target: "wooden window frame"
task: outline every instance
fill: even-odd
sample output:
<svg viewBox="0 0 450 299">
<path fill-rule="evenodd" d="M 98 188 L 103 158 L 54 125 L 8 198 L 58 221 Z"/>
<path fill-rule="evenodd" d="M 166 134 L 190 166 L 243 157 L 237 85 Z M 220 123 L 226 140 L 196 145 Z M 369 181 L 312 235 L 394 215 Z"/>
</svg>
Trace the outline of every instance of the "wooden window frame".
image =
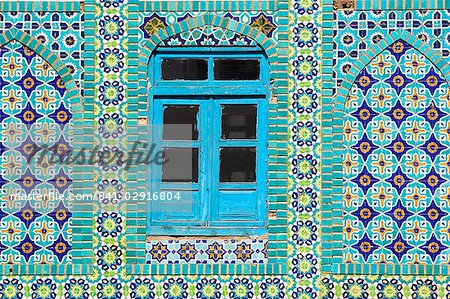
<svg viewBox="0 0 450 299">
<path fill-rule="evenodd" d="M 200 107 L 198 116 L 199 140 L 182 142 L 182 145 L 170 145 L 170 147 L 188 147 L 189 143 L 200 149 L 199 162 L 199 183 L 192 186 L 199 189 L 198 202 L 197 206 L 199 219 L 194 222 L 178 221 L 174 220 L 166 222 L 156 220 L 151 211 L 158 211 L 159 201 L 149 201 L 147 207 L 147 235 L 181 236 L 210 236 L 214 235 L 227 236 L 250 236 L 263 235 L 267 233 L 268 218 L 268 193 L 267 186 L 268 172 L 267 168 L 268 150 L 268 101 L 270 94 L 269 66 L 267 59 L 261 50 L 255 47 L 229 47 L 225 48 L 209 47 L 191 47 L 173 48 L 162 48 L 150 59 L 149 76 L 153 87 L 150 95 L 149 122 L 156 128 L 163 123 L 163 106 L 168 105 L 196 105 Z M 257 152 L 256 157 L 256 183 L 242 184 L 219 183 L 220 160 L 219 153 L 220 147 L 255 147 Z M 232 104 L 236 105 L 247 104 L 257 105 L 257 140 L 224 140 L 220 138 L 221 132 L 221 108 L 222 104 Z M 236 214 L 236 220 L 232 219 L 233 215 L 227 220 L 219 218 L 219 192 L 226 186 L 226 191 L 235 192 L 255 189 L 257 200 L 254 220 L 248 221 Z M 170 80 L 162 80 L 161 63 L 165 58 L 203 58 L 208 59 L 208 79 L 196 81 Z M 213 59 L 260 59 L 260 80 L 245 81 L 239 80 L 214 80 Z M 150 165 L 148 172 L 153 177 L 161 177 L 161 166 Z M 149 178 L 148 191 L 159 190 L 155 183 Z M 153 144 L 152 135 L 157 134 L 154 129 L 150 134 L 150 139 Z M 175 188 L 175 184 L 165 185 L 170 188 Z M 212 128 L 212 130 L 201 130 L 204 128 Z M 222 193 L 222 197 L 227 196 Z"/>
</svg>

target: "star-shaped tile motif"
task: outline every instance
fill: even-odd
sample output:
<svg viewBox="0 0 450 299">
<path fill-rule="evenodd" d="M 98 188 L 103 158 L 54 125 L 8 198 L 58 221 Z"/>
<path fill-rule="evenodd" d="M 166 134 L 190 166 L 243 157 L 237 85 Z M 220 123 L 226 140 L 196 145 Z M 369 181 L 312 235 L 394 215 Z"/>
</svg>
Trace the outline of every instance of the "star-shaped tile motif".
<svg viewBox="0 0 450 299">
<path fill-rule="evenodd" d="M 379 148 L 379 146 L 375 145 L 368 137 L 366 133 L 364 133 L 363 137 L 360 139 L 356 145 L 351 146 L 352 149 L 356 150 L 359 154 L 359 155 L 363 157 L 364 161 L 367 161 L 368 157 L 372 154 L 373 151 Z"/>
<path fill-rule="evenodd" d="M 43 117 L 43 115 L 37 112 L 32 106 L 30 102 L 28 102 L 26 106 L 21 110 L 21 112 L 16 114 L 15 116 L 21 120 L 25 125 L 31 125 L 35 123 L 41 118 Z"/>
<path fill-rule="evenodd" d="M 429 72 L 422 78 L 417 81 L 421 83 L 430 91 L 430 92 L 433 97 L 435 93 L 435 92 L 441 85 L 446 84 L 447 84 L 446 80 L 440 74 L 436 72 L 434 67 L 430 67 L 432 68 L 429 68 Z"/>
<path fill-rule="evenodd" d="M 363 223 L 364 227 L 367 227 L 370 221 L 380 214 L 380 213 L 376 211 L 369 205 L 367 200 L 364 200 L 362 205 L 358 207 L 358 209 L 351 213 L 353 215 L 359 219 L 359 221 Z"/>
<path fill-rule="evenodd" d="M 405 174 L 403 172 L 400 167 L 401 166 L 398 166 L 396 171 L 393 173 L 391 177 L 386 180 L 388 182 L 392 185 L 399 195 L 400 195 L 402 191 L 412 180 Z"/>
<path fill-rule="evenodd" d="M 70 186 L 72 183 L 72 179 L 64 172 L 62 168 L 61 168 L 58 174 L 55 175 L 55 177 L 48 181 L 51 184 L 55 187 L 59 194 L 63 194 Z"/>
<path fill-rule="evenodd" d="M 399 39 L 387 48 L 387 49 L 395 58 L 398 63 L 400 60 L 406 52 L 406 51 L 410 49 L 411 47 L 408 43 L 400 39 Z"/>
<path fill-rule="evenodd" d="M 12 248 L 16 249 L 23 257 L 24 255 L 25 260 L 28 262 L 35 252 L 42 248 L 42 247 L 38 245 L 31 239 L 29 234 L 27 233 L 24 239 L 17 245 Z"/>
<path fill-rule="evenodd" d="M 423 245 L 419 247 L 421 249 L 425 251 L 431 258 L 433 262 L 435 262 L 437 257 L 441 254 L 441 252 L 448 248 L 449 247 L 443 244 L 436 238 L 435 234 L 432 234 L 431 238 Z"/>
<path fill-rule="evenodd" d="M 368 92 L 372 87 L 375 83 L 379 82 L 379 80 L 375 78 L 369 73 L 364 69 L 363 70 L 358 76 L 355 81 L 355 83 L 360 89 L 363 93 L 365 95 L 367 95 Z"/>
<path fill-rule="evenodd" d="M 14 182 L 20 185 L 23 190 L 25 190 L 27 195 L 29 195 L 33 189 L 37 186 L 42 183 L 42 180 L 37 179 L 31 172 L 29 167 L 26 171 L 20 178 L 15 180 Z"/>
<path fill-rule="evenodd" d="M 395 206 L 393 206 L 391 210 L 386 213 L 397 225 L 398 229 L 402 229 L 401 228 L 403 224 L 409 217 L 413 215 L 403 204 L 400 198 L 398 200 Z"/>
<path fill-rule="evenodd" d="M 397 67 L 394 73 L 387 79 L 384 81 L 387 83 L 396 91 L 397 95 L 400 95 L 405 87 L 406 87 L 411 83 L 414 81 L 411 79 L 403 73 L 400 67 Z"/>
<path fill-rule="evenodd" d="M 36 161 L 40 159 L 40 155 L 39 153 L 42 149 L 43 148 L 38 145 L 31 139 L 30 135 L 27 135 L 27 138 L 17 147 L 14 149 L 21 153 L 23 157 L 25 157 L 26 162 L 29 163 L 32 161 Z"/>
<path fill-rule="evenodd" d="M 448 148 L 445 146 L 436 138 L 434 133 L 432 133 L 429 139 L 423 145 L 419 146 L 419 149 L 421 149 L 430 157 L 433 162 L 435 162 L 436 157 L 444 150 Z"/>
<path fill-rule="evenodd" d="M 407 241 L 402 237 L 401 233 L 398 233 L 395 239 L 388 245 L 385 247 L 388 249 L 397 257 L 398 261 L 399 262 L 400 262 L 403 256 L 408 253 L 408 251 L 412 249 L 413 247 L 407 243 Z"/>
<path fill-rule="evenodd" d="M 65 240 L 61 234 L 59 236 L 53 243 L 49 248 L 58 259 L 60 263 L 61 262 L 62 262 L 64 258 L 72 248 L 72 246 Z"/>
<path fill-rule="evenodd" d="M 65 83 L 63 81 L 60 76 L 56 76 L 54 80 L 48 83 L 51 86 L 58 92 L 62 99 L 66 91 Z"/>
<path fill-rule="evenodd" d="M 33 91 L 35 91 L 37 87 L 43 84 L 43 82 L 39 80 L 32 74 L 30 69 L 28 69 L 24 76 L 23 74 L 21 79 L 15 82 L 14 83 L 19 86 L 21 87 L 21 88 L 27 95 L 30 99 L 30 97 Z"/>
<path fill-rule="evenodd" d="M 447 212 L 443 211 L 440 207 L 436 205 L 435 201 L 433 200 L 430 205 L 426 208 L 426 210 L 420 213 L 419 214 L 419 215 L 424 217 L 431 225 L 434 228 L 436 228 L 436 224 L 444 217 L 449 214 Z"/>
<path fill-rule="evenodd" d="M 434 102 L 430 102 L 432 103 L 423 111 L 418 114 L 423 117 L 430 125 L 433 130 L 437 122 L 443 119 L 443 117 L 447 115 L 447 113 L 445 113 L 440 109 L 436 106 Z"/>
<path fill-rule="evenodd" d="M 31 225 L 36 219 L 42 215 L 42 213 L 40 213 L 34 209 L 31 205 L 29 201 L 27 201 L 23 207 L 22 206 L 21 210 L 13 214 L 15 216 L 20 219 L 21 222 L 25 224 L 26 228 L 29 229 Z"/>
<path fill-rule="evenodd" d="M 447 181 L 448 180 L 443 179 L 439 173 L 438 174 L 433 166 L 430 171 L 425 177 L 420 180 L 419 181 L 425 185 L 432 193 L 434 195 L 436 191 L 443 183 Z"/>
<path fill-rule="evenodd" d="M 371 122 L 373 118 L 380 114 L 378 113 L 377 113 L 369 106 L 365 100 L 363 100 L 361 106 L 355 111 L 350 114 L 359 120 L 358 121 L 362 124 L 364 128 L 367 128 L 367 125 Z"/>
<path fill-rule="evenodd" d="M 395 105 L 386 115 L 390 117 L 392 120 L 397 126 L 399 128 L 404 121 L 409 117 L 413 115 L 413 114 L 403 107 L 400 100 L 398 100 Z"/>
<path fill-rule="evenodd" d="M 367 194 L 368 190 L 377 182 L 380 180 L 376 178 L 368 171 L 367 166 L 364 166 L 363 170 L 354 178 L 351 181 L 355 183 L 363 190 L 364 194 Z"/>
<path fill-rule="evenodd" d="M 67 221 L 68 222 L 71 219 L 72 215 L 68 208 L 64 205 L 62 201 L 60 201 L 57 207 L 50 213 L 47 215 L 50 217 L 57 223 L 61 229 Z"/>
<path fill-rule="evenodd" d="M 351 246 L 353 248 L 357 250 L 363 257 L 365 261 L 367 261 L 371 254 L 380 247 L 380 246 L 376 244 L 368 237 L 367 233 L 364 233 L 363 237 L 355 244 Z"/>
<path fill-rule="evenodd" d="M 412 149 L 413 147 L 406 142 L 401 136 L 399 133 L 394 140 L 387 146 L 385 147 L 388 149 L 395 155 L 398 161 L 400 161 L 402 157 L 402 156 L 406 154 L 408 150 Z"/>
<path fill-rule="evenodd" d="M 67 123 L 69 123 L 72 118 L 72 115 L 70 111 L 65 107 L 63 103 L 61 103 L 57 109 L 51 114 L 48 117 L 54 120 L 56 124 L 60 125 L 60 127 L 64 127 Z"/>
<path fill-rule="evenodd" d="M 198 250 L 196 250 L 195 245 L 193 245 L 188 242 L 187 243 L 181 244 L 180 249 L 176 252 L 179 254 L 180 258 L 187 262 L 188 262 L 193 259 L 195 259 L 195 257 L 198 252 Z"/>
</svg>

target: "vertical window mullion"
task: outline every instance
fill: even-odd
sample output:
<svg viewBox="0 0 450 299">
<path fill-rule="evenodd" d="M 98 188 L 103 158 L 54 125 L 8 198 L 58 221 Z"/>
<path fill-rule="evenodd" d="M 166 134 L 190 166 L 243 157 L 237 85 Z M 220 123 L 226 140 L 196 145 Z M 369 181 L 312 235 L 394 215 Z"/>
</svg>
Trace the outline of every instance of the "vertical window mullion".
<svg viewBox="0 0 450 299">
<path fill-rule="evenodd" d="M 220 102 L 214 98 L 210 98 L 211 118 L 212 122 L 210 138 L 210 144 L 211 154 L 209 160 L 211 164 L 210 171 L 210 180 L 209 184 L 210 196 L 210 209 L 209 220 L 213 221 L 217 220 L 217 216 L 219 205 L 218 199 L 219 195 L 219 188 L 220 150 L 219 146 L 220 132 L 221 117 L 220 110 Z"/>
<path fill-rule="evenodd" d="M 201 160 L 200 174 L 202 182 L 200 185 L 201 190 L 202 218 L 203 223 L 207 225 L 209 224 L 210 206 L 210 197 L 211 188 L 210 184 L 211 180 L 210 175 L 211 177 L 211 164 L 210 164 L 212 152 L 210 144 L 211 140 L 211 130 L 207 130 L 212 126 L 210 114 L 211 114 L 210 100 L 206 98 L 202 100 L 200 106 L 200 114 L 199 127 L 201 131 L 200 138 L 201 136 L 200 146 L 200 150 L 202 155 Z"/>
<path fill-rule="evenodd" d="M 210 84 L 213 83 L 214 79 L 214 57 L 212 56 L 211 55 L 208 59 L 208 80 Z"/>
</svg>

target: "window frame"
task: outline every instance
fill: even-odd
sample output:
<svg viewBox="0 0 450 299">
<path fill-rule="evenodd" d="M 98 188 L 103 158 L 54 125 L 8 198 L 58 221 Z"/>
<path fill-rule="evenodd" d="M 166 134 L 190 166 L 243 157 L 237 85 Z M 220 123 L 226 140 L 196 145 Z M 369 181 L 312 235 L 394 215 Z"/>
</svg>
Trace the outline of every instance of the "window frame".
<svg viewBox="0 0 450 299">
<path fill-rule="evenodd" d="M 163 105 L 199 105 L 199 114 L 197 118 L 200 138 L 196 141 L 186 141 L 184 147 L 191 142 L 201 147 L 201 143 L 207 142 L 199 152 L 199 199 L 200 225 L 170 221 L 166 225 L 154 219 L 151 212 L 157 209 L 158 204 L 148 200 L 147 207 L 147 236 L 211 236 L 215 235 L 226 236 L 260 236 L 268 233 L 268 213 L 269 197 L 267 184 L 268 180 L 268 139 L 270 83 L 268 60 L 260 49 L 253 47 L 234 47 L 230 48 L 202 47 L 192 47 L 188 48 L 162 48 L 151 58 L 148 75 L 151 80 L 152 90 L 149 94 L 150 103 L 148 113 L 150 124 L 163 124 Z M 254 221 L 234 220 L 221 220 L 218 215 L 219 197 L 219 185 L 228 186 L 227 191 L 244 189 L 238 189 L 240 183 L 219 183 L 220 161 L 220 146 L 227 147 L 255 147 L 257 151 L 256 160 L 256 182 L 247 184 L 247 190 L 255 190 L 258 199 L 256 204 L 257 208 Z M 247 139 L 242 140 L 232 139 L 226 141 L 221 138 L 221 108 L 222 104 L 257 104 L 257 137 L 254 141 Z M 204 58 L 208 58 L 208 80 L 193 81 L 189 80 L 161 80 L 161 61 L 166 58 Z M 215 58 L 236 59 L 257 58 L 260 62 L 260 80 L 243 81 L 239 80 L 214 80 L 213 62 Z M 148 174 L 160 176 L 159 168 L 151 165 L 148 168 Z M 210 126 L 215 130 L 213 134 L 200 128 Z M 201 176 L 202 172 L 209 178 L 202 182 Z M 152 136 L 155 132 L 149 133 L 149 140 L 153 144 Z M 211 165 L 212 173 L 206 170 Z M 231 83 L 237 88 L 229 88 Z M 213 161 L 209 165 L 205 161 Z M 249 188 L 253 184 L 255 189 Z M 148 191 L 152 186 L 147 186 Z"/>
<path fill-rule="evenodd" d="M 270 83 L 269 66 L 268 59 L 261 50 L 256 47 L 212 47 L 160 47 L 150 60 L 149 76 L 152 89 L 150 96 L 187 96 L 184 92 L 183 88 L 193 88 L 191 95 L 210 95 L 213 88 L 217 95 L 247 95 L 251 96 L 258 95 L 263 95 L 268 98 L 268 91 Z M 162 60 L 168 58 L 200 58 L 207 55 L 210 56 L 208 60 L 208 80 L 168 80 L 156 79 L 162 77 L 162 72 L 160 66 Z M 214 71 L 212 62 L 214 58 L 227 58 L 246 59 L 256 58 L 260 59 L 260 80 L 214 80 Z M 167 89 L 177 83 L 178 89 Z M 235 86 L 229 87 L 230 82 Z"/>
</svg>

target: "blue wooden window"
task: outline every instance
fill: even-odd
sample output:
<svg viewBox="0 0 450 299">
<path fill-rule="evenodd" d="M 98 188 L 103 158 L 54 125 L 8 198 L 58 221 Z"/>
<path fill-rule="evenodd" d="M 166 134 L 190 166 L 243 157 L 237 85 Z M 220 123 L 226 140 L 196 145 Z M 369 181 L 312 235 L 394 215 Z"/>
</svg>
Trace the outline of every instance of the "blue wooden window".
<svg viewBox="0 0 450 299">
<path fill-rule="evenodd" d="M 267 59 L 259 49 L 253 48 L 162 48 L 152 57 L 149 70 L 151 80 L 150 105 L 150 118 L 151 122 L 150 139 L 165 155 L 166 163 L 159 165 L 151 164 L 149 172 L 149 193 L 171 194 L 172 200 L 149 200 L 148 235 L 261 235 L 267 232 L 267 195 L 268 122 L 269 68 Z"/>
</svg>

